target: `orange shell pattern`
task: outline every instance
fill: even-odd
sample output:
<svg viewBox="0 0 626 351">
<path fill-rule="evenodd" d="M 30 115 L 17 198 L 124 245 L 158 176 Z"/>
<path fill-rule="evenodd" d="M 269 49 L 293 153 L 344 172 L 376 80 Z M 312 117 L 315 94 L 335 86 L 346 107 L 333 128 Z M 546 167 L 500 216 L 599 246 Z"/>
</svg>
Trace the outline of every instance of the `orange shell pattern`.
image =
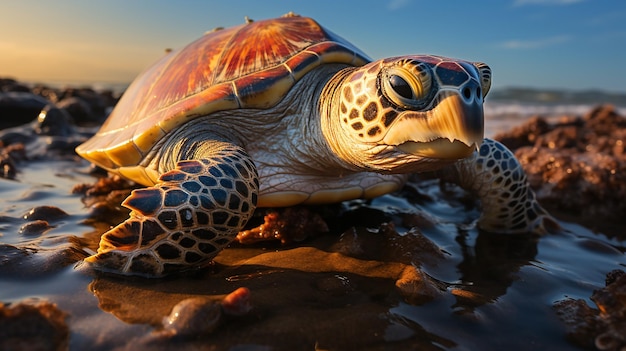
<svg viewBox="0 0 626 351">
<path fill-rule="evenodd" d="M 269 108 L 281 100 L 298 79 L 314 68 L 325 63 L 343 63 L 358 66 L 370 61 L 366 55 L 341 38 L 326 30 L 313 20 L 305 17 L 292 16 L 254 22 L 209 33 L 180 50 L 169 53 L 145 71 L 130 85 L 109 117 L 96 135 L 78 147 L 76 151 L 85 158 L 107 169 L 114 170 L 118 168 L 138 165 L 146 154 L 163 136 L 191 119 L 218 111 L 242 108 Z"/>
</svg>

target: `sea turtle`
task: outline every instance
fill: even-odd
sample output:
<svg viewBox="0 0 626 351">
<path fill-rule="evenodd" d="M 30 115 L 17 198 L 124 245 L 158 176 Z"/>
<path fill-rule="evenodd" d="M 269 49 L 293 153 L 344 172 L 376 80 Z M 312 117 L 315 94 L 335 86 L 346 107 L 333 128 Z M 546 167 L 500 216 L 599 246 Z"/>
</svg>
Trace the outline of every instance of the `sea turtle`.
<svg viewBox="0 0 626 351">
<path fill-rule="evenodd" d="M 484 229 L 509 232 L 541 230 L 546 216 L 527 187 L 525 176 L 512 154 L 499 143 L 483 139 L 483 100 L 490 87 L 491 73 L 488 65 L 432 55 L 409 55 L 373 61 L 359 49 L 307 17 L 289 14 L 280 18 L 247 22 L 239 26 L 210 32 L 180 50 L 170 52 L 140 75 L 130 86 L 97 134 L 76 149 L 79 155 L 110 171 L 148 187 L 134 191 L 122 204 L 132 210 L 129 219 L 102 235 L 98 252 L 84 260 L 99 269 L 131 275 L 159 276 L 205 264 L 237 236 L 257 207 L 281 207 L 302 204 L 324 204 L 359 198 L 372 198 L 401 188 L 410 173 L 450 167 L 467 186 L 475 188 L 485 207 L 480 223 Z"/>
</svg>

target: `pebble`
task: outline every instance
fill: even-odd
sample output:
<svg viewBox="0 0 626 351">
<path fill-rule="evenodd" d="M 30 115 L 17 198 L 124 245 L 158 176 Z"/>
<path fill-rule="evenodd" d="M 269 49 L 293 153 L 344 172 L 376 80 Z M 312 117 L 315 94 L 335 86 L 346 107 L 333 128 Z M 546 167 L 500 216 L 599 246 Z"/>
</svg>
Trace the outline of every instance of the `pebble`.
<svg viewBox="0 0 626 351">
<path fill-rule="evenodd" d="M 23 219 L 31 221 L 41 220 L 48 221 L 52 221 L 57 220 L 69 216 L 69 214 L 59 208 L 55 206 L 42 205 L 42 206 L 33 207 L 30 211 L 23 215 Z"/>
</svg>

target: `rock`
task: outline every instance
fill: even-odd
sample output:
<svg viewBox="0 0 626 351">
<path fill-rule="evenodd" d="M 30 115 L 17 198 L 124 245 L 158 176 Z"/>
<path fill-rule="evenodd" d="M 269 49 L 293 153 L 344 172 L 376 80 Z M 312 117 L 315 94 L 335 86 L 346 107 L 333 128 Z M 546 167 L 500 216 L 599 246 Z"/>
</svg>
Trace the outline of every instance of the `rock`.
<svg viewBox="0 0 626 351">
<path fill-rule="evenodd" d="M 6 147 L 0 147 L 0 177 L 8 179 L 14 179 L 17 173 L 16 162 L 22 160 L 26 158 L 24 145 L 20 143 L 12 144 Z"/>
<path fill-rule="evenodd" d="M 24 148 L 28 151 L 28 159 L 42 158 L 49 161 L 53 156 L 59 159 L 66 158 L 74 159 L 75 155 L 74 149 L 94 133 L 85 128 L 80 129 L 76 128 L 71 117 L 67 112 L 49 103 L 42 106 L 38 105 L 35 107 L 41 107 L 35 118 L 31 122 L 28 118 L 17 119 L 11 127 L 7 126 L 2 130 L 0 130 L 0 145 L 9 146 L 16 144 L 23 144 Z M 14 121 L 15 110 L 7 118 Z M 40 96 L 36 99 L 42 99 Z"/>
<path fill-rule="evenodd" d="M 31 90 L 34 94 L 38 95 L 53 103 L 57 103 L 58 102 L 60 97 L 60 93 L 58 89 L 52 88 L 42 84 L 36 84 Z"/>
<path fill-rule="evenodd" d="M 28 258 L 31 253 L 31 251 L 8 244 L 0 244 L 0 267 L 5 267 L 3 266 L 9 265 L 16 261 L 20 261 L 24 259 Z"/>
<path fill-rule="evenodd" d="M 395 283 L 398 290 L 407 302 L 413 305 L 422 305 L 444 295 L 445 287 L 444 285 L 437 282 L 426 274 L 421 269 L 411 266 L 407 266 L 403 271 L 400 277 Z"/>
<path fill-rule="evenodd" d="M 29 92 L 31 91 L 29 87 L 27 85 L 20 83 L 14 79 L 10 78 L 0 78 L 0 91 L 5 92 Z"/>
<path fill-rule="evenodd" d="M 554 305 L 557 314 L 561 320 L 567 327 L 567 338 L 574 344 L 580 347 L 588 349 L 592 349 L 594 344 L 594 336 L 599 334 L 595 321 L 597 311 L 588 306 L 584 300 L 580 299 L 568 299 L 557 301 Z"/>
<path fill-rule="evenodd" d="M 190 336 L 208 334 L 213 332 L 219 325 L 222 320 L 222 310 L 221 306 L 218 302 L 198 297 L 196 298 L 188 298 L 175 305 L 169 316 L 165 317 L 163 323 L 164 329 L 175 335 L 182 336 Z"/>
<path fill-rule="evenodd" d="M 607 274 L 606 287 L 595 291 L 591 297 L 597 308 L 590 308 L 583 299 L 569 299 L 558 301 L 554 306 L 560 318 L 566 325 L 568 329 L 568 338 L 578 346 L 586 348 L 596 348 L 600 350 L 624 350 L 626 346 L 626 273 L 621 270 L 616 270 Z"/>
<path fill-rule="evenodd" d="M 0 266 L 3 278 L 11 277 L 19 279 L 47 279 L 53 274 L 66 267 L 75 264 L 88 256 L 85 251 L 77 247 L 83 244 L 72 243 L 73 239 L 69 243 L 56 245 L 54 248 L 41 248 L 34 245 L 20 247 L 8 244 L 0 243 Z M 0 350 L 4 350 L 1 346 Z"/>
<path fill-rule="evenodd" d="M 58 108 L 52 105 L 47 105 L 41 111 L 34 126 L 35 133 L 40 135 L 57 136 L 64 136 L 64 137 L 72 135 L 74 132 L 72 117 L 66 110 Z"/>
<path fill-rule="evenodd" d="M 13 305 L 7 305 L 0 303 L 0 350 L 63 350 L 68 349 L 69 339 L 69 330 L 66 322 L 67 314 L 59 309 L 56 305 L 45 301 L 23 301 Z"/>
<path fill-rule="evenodd" d="M 508 132 L 500 134 L 495 137 L 513 150 L 523 166 L 529 178 L 531 185 L 536 192 L 540 202 L 553 211 L 565 212 L 583 222 L 595 222 L 610 221 L 625 223 L 626 204 L 623 200 L 626 196 L 626 155 L 624 151 L 626 139 L 626 118 L 617 114 L 613 107 L 608 105 L 595 108 L 583 117 L 566 117 L 551 125 L 539 116 Z"/>
<path fill-rule="evenodd" d="M 246 288 L 242 288 L 237 289 L 224 297 L 221 301 L 204 297 L 196 297 L 183 300 L 174 306 L 170 314 L 163 319 L 164 334 L 187 337 L 199 336 L 212 333 L 224 320 L 224 316 L 242 316 L 248 313 L 252 308 L 250 301 L 250 291 Z"/>
<path fill-rule="evenodd" d="M 42 220 L 34 220 L 36 221 L 31 221 L 21 226 L 19 230 L 19 234 L 30 235 L 37 235 L 42 234 L 49 229 L 53 228 L 48 221 Z"/>
<path fill-rule="evenodd" d="M 114 91 L 106 89 L 99 92 L 100 97 L 103 99 L 104 103 L 107 108 L 107 110 L 112 107 L 116 105 L 120 98 L 121 94 L 116 94 Z M 109 111 L 105 111 L 105 114 L 109 115 L 108 114 Z"/>
<path fill-rule="evenodd" d="M 111 91 L 99 93 L 90 88 L 67 88 L 62 91 L 42 85 L 36 85 L 32 90 L 14 89 L 19 83 L 12 79 L 0 77 L 0 146 L 6 146 L 19 143 L 26 145 L 29 159 L 42 158 L 49 160 L 51 155 L 71 158 L 75 157 L 74 149 L 95 133 L 95 127 L 101 124 L 112 106 L 117 100 Z M 5 168 L 4 176 L 10 178 L 14 176 L 13 164 L 7 161 L 1 165 Z"/>
<path fill-rule="evenodd" d="M 322 217 L 318 214 L 312 211 L 307 207 L 287 207 L 289 208 L 274 209 L 268 210 L 264 218 L 264 223 L 254 228 L 240 232 L 237 236 L 236 240 L 242 244 L 251 244 L 263 241 L 280 240 L 282 244 L 293 242 L 300 242 L 308 237 L 328 232 L 328 226 Z"/>
<path fill-rule="evenodd" d="M 57 107 L 65 111 L 78 123 L 86 123 L 91 122 L 97 120 L 94 115 L 89 104 L 85 101 L 78 97 L 69 97 L 59 101 L 56 105 Z"/>
<path fill-rule="evenodd" d="M 531 118 L 525 123 L 519 126 L 514 127 L 508 132 L 502 133 L 496 136 L 495 138 L 507 146 L 510 150 L 515 150 L 521 147 L 534 145 L 538 136 L 552 130 L 552 128 L 545 119 L 537 116 Z"/>
<path fill-rule="evenodd" d="M 4 78 L 0 78 L 0 91 L 4 91 L 17 82 L 15 79 L 7 77 L 2 77 Z"/>
<path fill-rule="evenodd" d="M 19 232 L 20 234 L 29 235 L 35 235 L 42 234 L 46 231 L 55 227 L 49 223 L 54 222 L 69 216 L 66 212 L 59 208 L 54 206 L 48 206 L 44 205 L 33 208 L 27 213 L 22 216 L 23 219 L 29 221 L 20 227 Z"/>
<path fill-rule="evenodd" d="M 66 212 L 59 208 L 54 206 L 47 206 L 43 205 L 45 206 L 40 206 L 32 208 L 29 212 L 23 215 L 23 219 L 31 221 L 40 220 L 53 221 L 69 216 Z"/>
<path fill-rule="evenodd" d="M 29 92 L 0 92 L 0 129 L 3 129 L 17 126 L 25 124 L 35 120 L 43 108 L 50 103 L 50 102 L 41 97 Z"/>
<path fill-rule="evenodd" d="M 81 125 L 88 124 L 98 124 L 103 122 L 106 116 L 106 109 L 108 106 L 106 98 L 90 88 L 67 88 L 62 93 L 62 97 L 56 105 L 60 108 L 66 109 L 73 117 L 77 124 Z"/>
<path fill-rule="evenodd" d="M 223 311 L 226 315 L 238 317 L 243 316 L 247 314 L 252 310 L 253 306 L 251 300 L 251 294 L 249 288 L 241 287 L 224 296 L 220 303 Z"/>
<path fill-rule="evenodd" d="M 626 346 L 626 272 L 619 270 L 610 272 L 607 276 L 607 283 L 605 288 L 594 291 L 591 300 L 597 305 L 599 312 L 599 319 L 605 324 L 600 334 L 595 338 L 595 346 L 601 350 L 623 350 Z"/>
</svg>

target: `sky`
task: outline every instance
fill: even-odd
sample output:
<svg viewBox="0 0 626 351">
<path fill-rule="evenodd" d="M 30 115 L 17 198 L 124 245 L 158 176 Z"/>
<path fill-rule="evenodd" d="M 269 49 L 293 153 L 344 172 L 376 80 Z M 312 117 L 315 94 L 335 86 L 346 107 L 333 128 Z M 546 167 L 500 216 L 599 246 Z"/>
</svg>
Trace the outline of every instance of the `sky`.
<svg viewBox="0 0 626 351">
<path fill-rule="evenodd" d="M 434 54 L 484 62 L 493 69 L 493 88 L 518 87 L 583 90 L 594 89 L 622 93 L 626 92 L 626 0 L 458 0 L 437 1 L 427 0 L 233 0 L 223 1 L 109 0 L 105 1 L 73 0 L 38 1 L 32 0 L 0 0 L 0 77 L 11 77 L 28 82 L 46 82 L 57 81 L 83 83 L 102 82 L 129 82 L 144 69 L 163 55 L 165 48 L 180 48 L 214 27 L 227 27 L 243 23 L 245 16 L 257 20 L 276 17 L 290 11 L 316 19 L 322 25 L 356 45 L 374 59 L 405 54 Z"/>
</svg>

